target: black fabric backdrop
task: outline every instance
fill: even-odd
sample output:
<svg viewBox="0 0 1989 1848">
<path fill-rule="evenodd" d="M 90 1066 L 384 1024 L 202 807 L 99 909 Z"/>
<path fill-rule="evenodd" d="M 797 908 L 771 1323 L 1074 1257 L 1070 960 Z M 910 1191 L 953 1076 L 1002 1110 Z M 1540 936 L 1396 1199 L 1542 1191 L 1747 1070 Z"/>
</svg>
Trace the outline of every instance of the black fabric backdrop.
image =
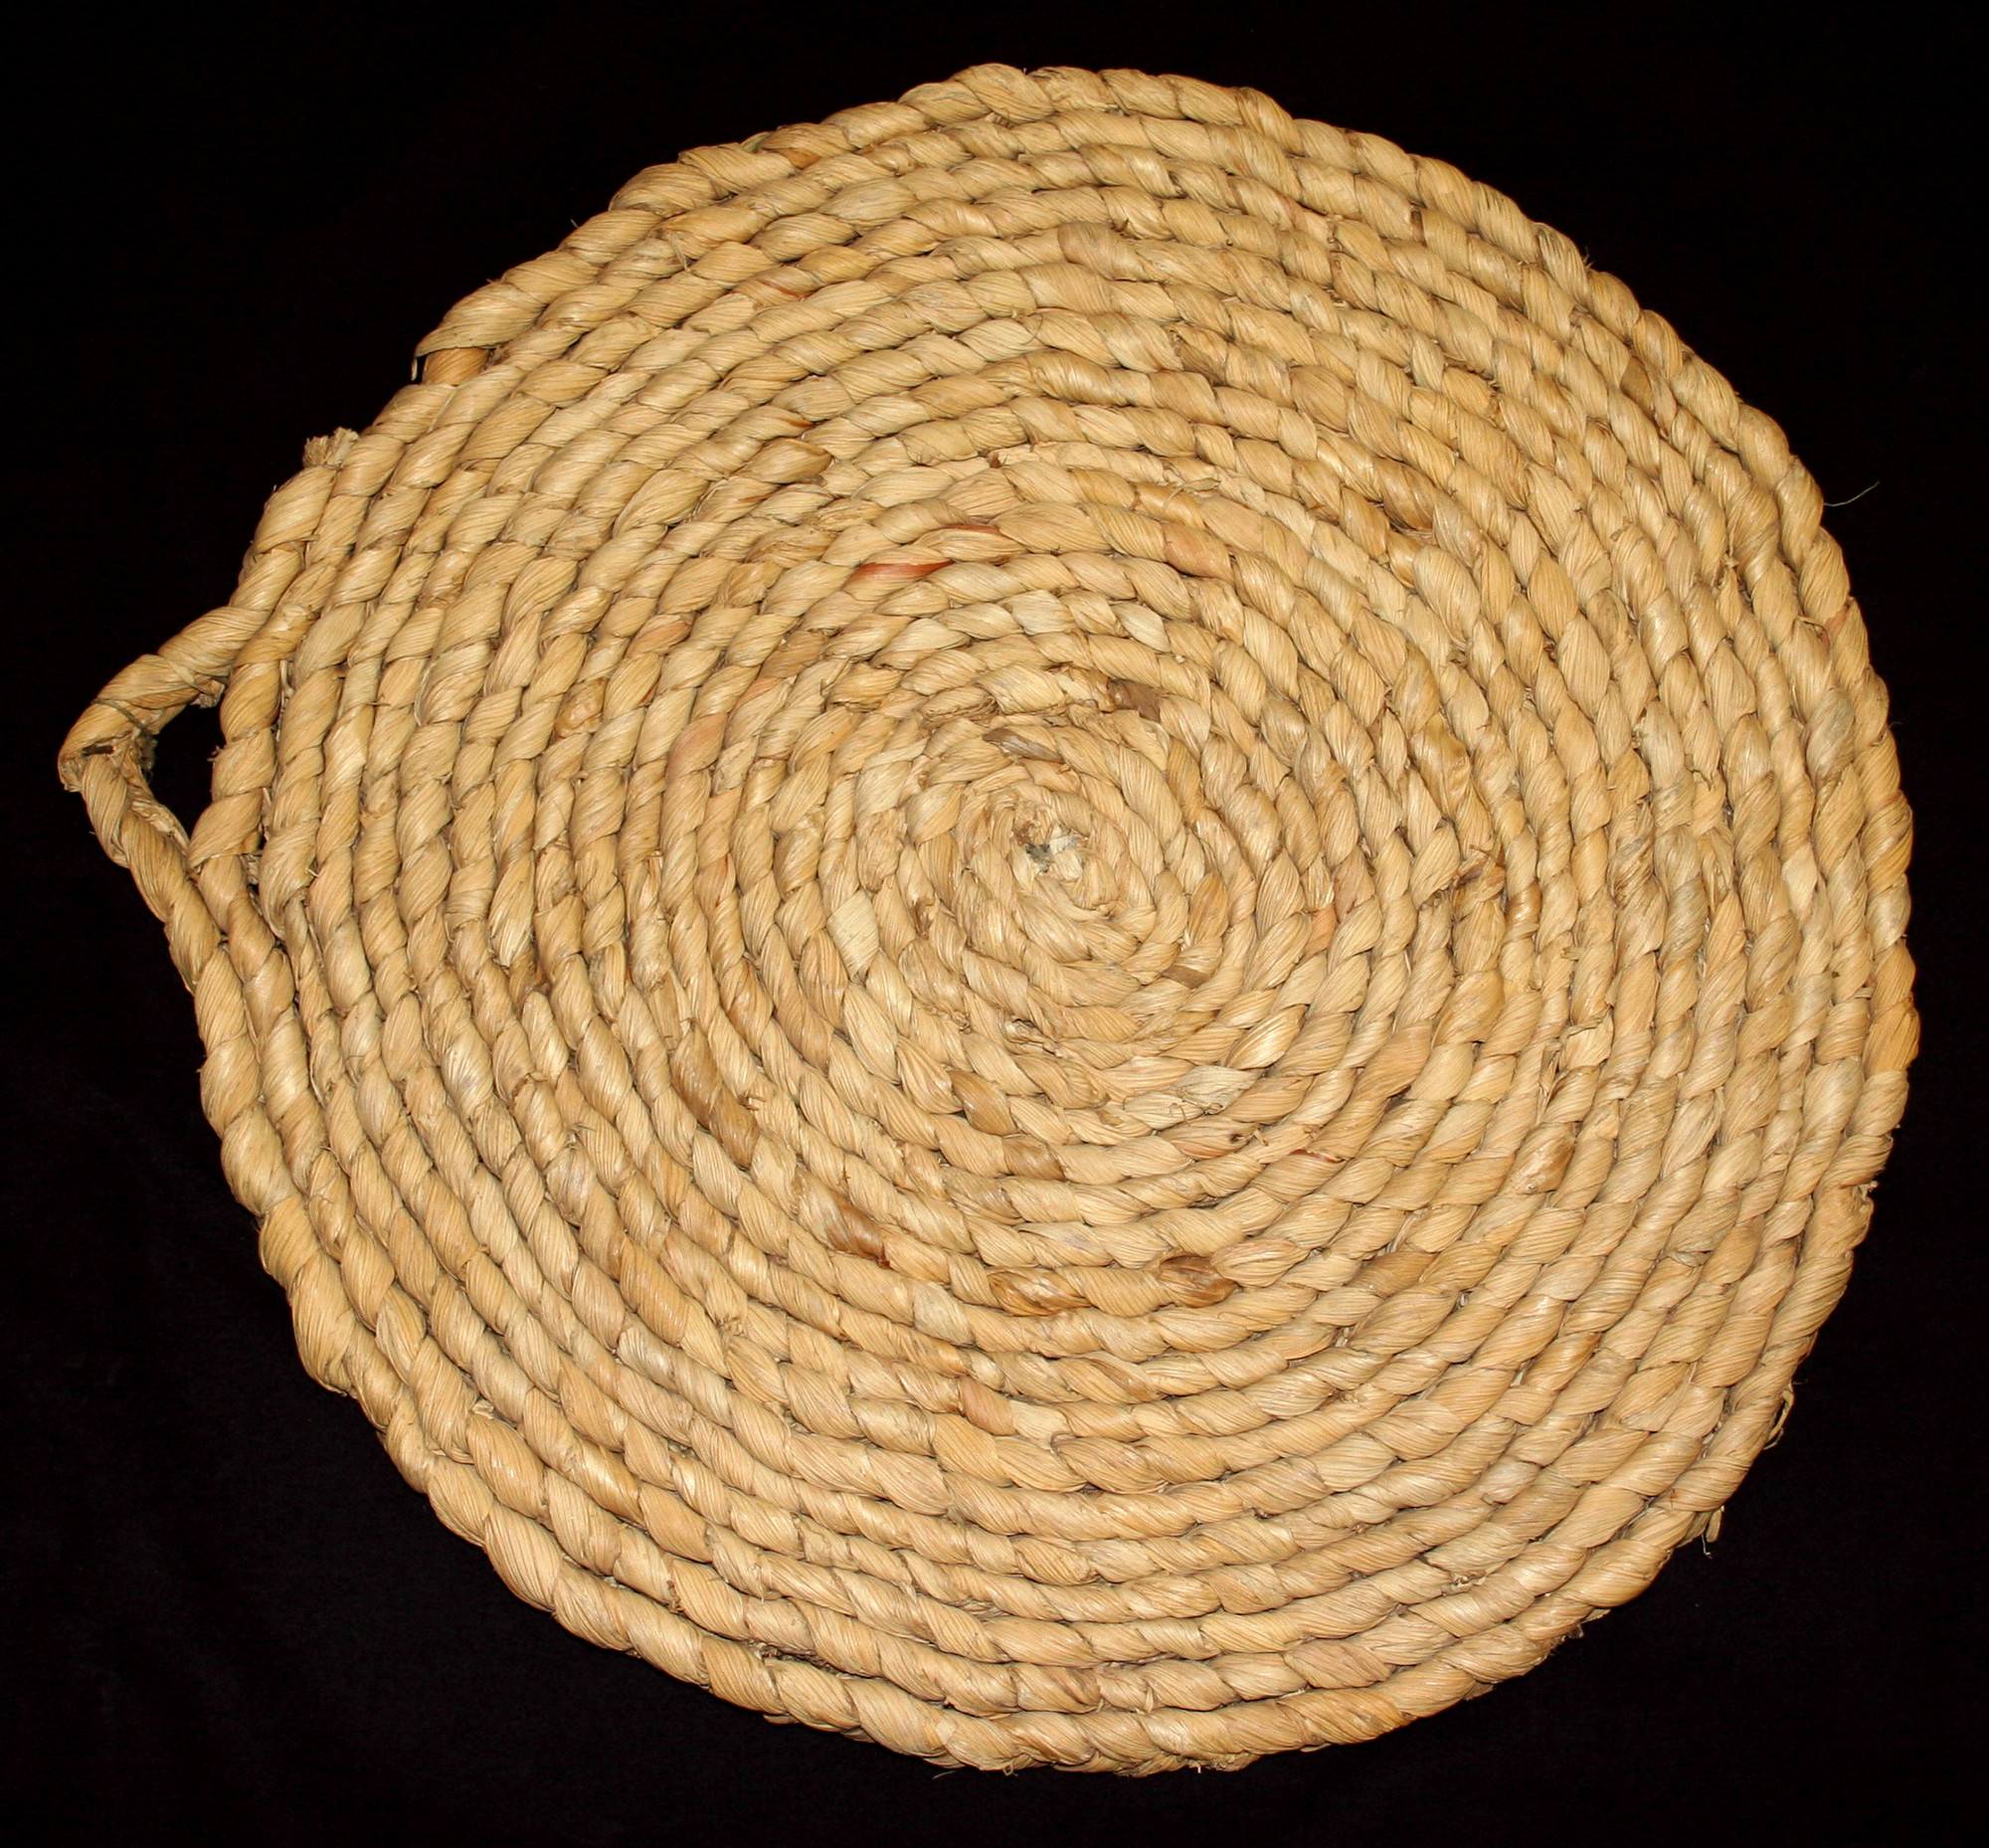
<svg viewBox="0 0 1989 1848">
<path fill-rule="evenodd" d="M 38 1842 L 554 1845 L 1196 1842 L 1941 1841 L 1969 1727 L 1979 1374 L 1982 706 L 1977 676 L 1981 319 L 1964 274 L 1975 219 L 1965 137 L 1980 56 L 1933 8 L 1362 7 L 1047 7 L 772 10 L 659 2 L 637 13 L 569 6 L 521 24 L 485 8 L 294 9 L 238 24 L 162 7 L 142 17 L 47 9 L 14 58 L 6 216 L 20 330 L 7 348 L 5 850 L 14 888 L 6 971 L 4 1328 L 6 1807 Z M 1913 876 L 1926 1038 L 1912 1101 L 1852 1290 L 1801 1375 L 1794 1419 L 1731 1504 L 1718 1545 L 1681 1552 L 1655 1588 L 1519 1683 L 1374 1745 L 1150 1781 L 935 1772 L 877 1749 L 765 1722 L 573 1638 L 523 1603 L 404 1486 L 355 1407 L 307 1382 L 197 1104 L 198 1039 L 158 929 L 52 774 L 60 734 L 110 672 L 226 596 L 260 504 L 313 434 L 369 421 L 451 301 L 556 241 L 647 162 L 899 92 L 982 60 L 1135 66 L 1266 89 L 1289 107 L 1445 157 L 1568 233 L 1779 421 L 1822 484 L 1889 682 L 1919 840 Z M 181 814 L 198 810 L 215 725 L 195 712 L 164 735 L 159 778 Z"/>
</svg>

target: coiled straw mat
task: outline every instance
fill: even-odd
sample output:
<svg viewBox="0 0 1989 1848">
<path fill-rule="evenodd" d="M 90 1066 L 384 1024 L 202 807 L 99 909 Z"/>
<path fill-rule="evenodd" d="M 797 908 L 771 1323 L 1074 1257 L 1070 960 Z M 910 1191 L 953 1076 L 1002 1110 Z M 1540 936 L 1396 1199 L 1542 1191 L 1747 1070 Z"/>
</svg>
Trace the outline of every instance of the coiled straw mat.
<svg viewBox="0 0 1989 1848">
<path fill-rule="evenodd" d="M 264 514 L 235 599 L 117 676 L 71 735 L 62 770 L 169 932 L 210 1051 L 202 1093 L 314 1376 L 360 1400 L 404 1473 L 524 1598 L 732 1702 L 948 1763 L 1147 1771 L 1368 1738 L 1528 1669 L 1586 1619 L 1635 1595 L 1724 1502 L 1785 1411 L 1792 1372 L 1844 1285 L 1916 1043 L 1903 930 L 1909 822 L 1862 627 L 1814 485 L 1775 428 L 1567 241 L 1444 164 L 1287 114 L 1260 94 L 1137 73 L 991 69 L 647 170 L 559 247 L 460 302 L 372 428 L 317 441 Z M 191 838 L 146 789 L 152 735 L 189 701 L 220 698 L 226 742 Z"/>
</svg>

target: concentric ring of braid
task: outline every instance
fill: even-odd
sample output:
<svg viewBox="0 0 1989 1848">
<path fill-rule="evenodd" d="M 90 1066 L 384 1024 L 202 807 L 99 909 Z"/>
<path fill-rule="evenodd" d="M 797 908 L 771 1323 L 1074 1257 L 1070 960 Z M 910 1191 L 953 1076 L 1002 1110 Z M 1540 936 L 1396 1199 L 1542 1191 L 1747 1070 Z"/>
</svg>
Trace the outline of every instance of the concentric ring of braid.
<svg viewBox="0 0 1989 1848">
<path fill-rule="evenodd" d="M 1368 1738 L 1525 1670 L 1585 1619 L 1634 1595 L 1727 1497 L 1785 1409 L 1792 1371 L 1845 1284 L 1916 1039 L 1903 931 L 1909 823 L 1862 627 L 1814 485 L 1774 428 L 1567 242 L 1449 167 L 1179 78 L 982 68 L 906 96 L 651 168 L 560 247 L 464 300 L 373 428 L 319 441 L 268 508 L 235 599 L 117 678 L 71 737 L 64 772 L 168 928 L 210 1050 L 203 1096 L 316 1378 L 359 1398 L 403 1471 L 526 1599 L 730 1701 L 946 1763 L 1148 1771 Z M 226 684 L 213 802 L 188 839 L 143 782 L 153 732 Z"/>
</svg>

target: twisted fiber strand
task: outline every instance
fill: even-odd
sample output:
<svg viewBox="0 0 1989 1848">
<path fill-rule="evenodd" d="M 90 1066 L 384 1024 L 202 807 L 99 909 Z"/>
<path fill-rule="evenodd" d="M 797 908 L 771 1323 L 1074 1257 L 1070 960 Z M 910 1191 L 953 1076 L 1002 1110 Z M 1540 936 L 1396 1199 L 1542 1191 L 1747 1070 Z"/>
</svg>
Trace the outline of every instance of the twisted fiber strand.
<svg viewBox="0 0 1989 1848">
<path fill-rule="evenodd" d="M 316 1379 L 356 1397 L 445 1521 L 571 1629 L 750 1707 L 950 1764 L 1155 1771 L 1371 1737 L 1528 1669 L 1586 1619 L 1636 1594 L 1728 1496 L 1787 1408 L 1790 1376 L 1843 1287 L 1916 1043 L 1904 929 L 1909 822 L 1862 626 L 1813 484 L 1775 428 L 1564 239 L 1449 167 L 1182 78 L 994 68 L 644 171 L 597 219 L 456 306 L 375 425 L 317 441 L 267 509 L 234 600 L 117 677 L 75 729 L 62 770 L 167 929 L 209 1049 L 202 1096 Z M 226 742 L 191 838 L 145 786 L 151 736 L 187 702 L 219 698 Z"/>
</svg>

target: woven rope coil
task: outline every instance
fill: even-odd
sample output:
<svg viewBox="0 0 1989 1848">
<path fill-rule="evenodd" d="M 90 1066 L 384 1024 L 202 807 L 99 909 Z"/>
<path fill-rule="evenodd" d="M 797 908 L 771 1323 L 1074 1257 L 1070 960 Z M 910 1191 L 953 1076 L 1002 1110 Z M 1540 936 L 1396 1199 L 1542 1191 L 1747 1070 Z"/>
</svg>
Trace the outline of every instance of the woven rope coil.
<svg viewBox="0 0 1989 1848">
<path fill-rule="evenodd" d="M 1155 1771 L 1371 1737 L 1528 1669 L 1584 1620 L 1633 1596 L 1727 1498 L 1785 1410 L 1792 1372 L 1843 1288 L 1916 1043 L 1903 928 L 1909 822 L 1863 630 L 1814 485 L 1772 425 L 1562 238 L 1447 166 L 1180 78 L 994 68 L 645 171 L 560 247 L 460 302 L 373 427 L 317 441 L 268 506 L 234 600 L 116 677 L 71 734 L 62 772 L 167 928 L 209 1050 L 202 1096 L 315 1378 L 359 1399 L 403 1472 L 526 1599 L 732 1702 L 951 1764 Z M 145 784 L 152 735 L 189 702 L 219 700 L 225 743 L 190 838 Z"/>
</svg>

